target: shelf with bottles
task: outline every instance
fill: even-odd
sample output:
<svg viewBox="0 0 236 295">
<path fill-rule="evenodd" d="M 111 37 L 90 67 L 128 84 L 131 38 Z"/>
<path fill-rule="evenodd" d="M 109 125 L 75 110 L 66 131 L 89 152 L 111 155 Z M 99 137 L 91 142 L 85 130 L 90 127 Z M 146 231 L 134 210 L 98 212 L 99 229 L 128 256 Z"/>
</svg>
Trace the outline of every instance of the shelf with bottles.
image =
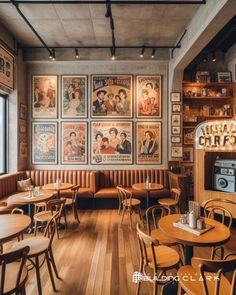
<svg viewBox="0 0 236 295">
<path fill-rule="evenodd" d="M 217 82 L 211 83 L 204 83 L 184 82 L 183 85 L 183 98 L 186 99 L 229 99 L 233 98 L 233 88 L 234 84 L 232 83 L 215 83 Z"/>
</svg>

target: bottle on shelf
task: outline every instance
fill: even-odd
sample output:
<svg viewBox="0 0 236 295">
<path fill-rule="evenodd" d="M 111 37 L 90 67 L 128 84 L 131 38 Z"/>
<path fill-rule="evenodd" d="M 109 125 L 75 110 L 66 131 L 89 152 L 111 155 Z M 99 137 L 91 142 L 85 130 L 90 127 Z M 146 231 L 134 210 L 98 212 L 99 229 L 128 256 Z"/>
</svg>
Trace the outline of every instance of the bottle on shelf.
<svg viewBox="0 0 236 295">
<path fill-rule="evenodd" d="M 149 174 L 146 178 L 146 180 L 145 185 L 146 189 L 150 189 L 150 179 Z"/>
</svg>

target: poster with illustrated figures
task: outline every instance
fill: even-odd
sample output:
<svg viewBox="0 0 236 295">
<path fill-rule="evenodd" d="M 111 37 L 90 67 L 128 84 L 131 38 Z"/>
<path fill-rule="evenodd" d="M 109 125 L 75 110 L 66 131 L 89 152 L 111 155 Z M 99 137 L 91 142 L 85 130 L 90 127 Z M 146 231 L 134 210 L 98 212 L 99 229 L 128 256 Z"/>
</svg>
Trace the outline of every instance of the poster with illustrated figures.
<svg viewBox="0 0 236 295">
<path fill-rule="evenodd" d="M 50 119 L 53 118 L 57 118 L 57 76 L 33 76 L 32 79 L 32 118 L 46 118 Z"/>
<path fill-rule="evenodd" d="M 93 75 L 91 85 L 92 83 L 91 100 L 91 117 L 112 118 L 116 117 L 119 118 L 126 117 L 124 118 L 132 117 L 132 101 L 133 97 L 132 86 L 132 75 L 99 75 L 97 76 Z"/>
<path fill-rule="evenodd" d="M 139 121 L 141 122 L 136 122 L 136 142 L 137 140 L 136 149 L 136 163 L 139 164 L 161 164 L 162 159 L 161 142 L 162 144 L 161 135 L 161 122 L 143 122 Z"/>
<path fill-rule="evenodd" d="M 87 116 L 87 76 L 62 76 L 62 117 L 65 118 L 86 118 Z"/>
<path fill-rule="evenodd" d="M 161 105 L 161 76 L 159 75 L 147 75 L 143 76 L 139 75 L 136 78 L 136 110 L 137 118 L 161 118 L 162 115 L 161 110 L 162 112 Z"/>
<path fill-rule="evenodd" d="M 99 121 L 93 121 L 91 124 L 91 164 L 133 164 L 133 148 L 132 144 L 133 140 L 132 126 L 132 122 L 116 121 L 117 122 Z"/>
<path fill-rule="evenodd" d="M 33 122 L 32 125 L 32 164 L 57 164 L 57 123 L 55 122 Z"/>
<path fill-rule="evenodd" d="M 61 134 L 62 146 L 62 164 L 86 164 L 87 162 L 87 123 L 85 122 L 77 123 L 71 122 L 62 122 L 62 130 Z"/>
</svg>

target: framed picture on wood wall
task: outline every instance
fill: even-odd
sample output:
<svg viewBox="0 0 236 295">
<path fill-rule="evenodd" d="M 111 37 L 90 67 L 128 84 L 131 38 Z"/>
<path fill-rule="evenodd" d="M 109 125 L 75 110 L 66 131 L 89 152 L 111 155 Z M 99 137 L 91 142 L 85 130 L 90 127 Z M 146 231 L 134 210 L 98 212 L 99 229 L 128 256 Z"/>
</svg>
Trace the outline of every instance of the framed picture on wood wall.
<svg viewBox="0 0 236 295">
<path fill-rule="evenodd" d="M 162 114 L 162 78 L 160 75 L 137 75 L 136 78 L 136 112 L 137 118 L 161 118 Z"/>
<path fill-rule="evenodd" d="M 33 76 L 32 77 L 32 118 L 57 118 L 57 103 L 58 99 L 57 90 L 58 77 L 55 75 L 49 76 L 37 75 Z"/>
<path fill-rule="evenodd" d="M 194 160 L 194 148 L 192 147 L 184 147 L 183 152 L 183 162 L 193 162 Z"/>
<path fill-rule="evenodd" d="M 181 102 L 181 93 L 179 92 L 172 92 L 171 95 L 171 102 Z"/>
<path fill-rule="evenodd" d="M 87 95 L 87 76 L 82 76 L 70 75 L 72 76 L 65 75 L 67 76 L 62 76 L 62 93 L 61 97 L 62 101 L 61 102 L 62 118 L 87 118 L 87 104 L 88 100 Z"/>
<path fill-rule="evenodd" d="M 182 158 L 183 154 L 183 147 L 181 146 L 172 146 L 171 149 L 171 157 L 174 158 Z"/>
<path fill-rule="evenodd" d="M 91 103 L 91 117 L 96 118 L 115 118 L 113 117 L 122 118 L 131 118 L 133 115 L 132 111 L 133 111 L 132 101 L 133 99 L 133 79 L 132 75 L 91 75 L 91 83 L 92 87 L 90 105 Z"/>
<path fill-rule="evenodd" d="M 63 164 L 87 164 L 87 154 L 88 150 L 87 145 L 87 122 L 62 122 L 61 125 L 61 138 L 62 142 L 61 145 L 62 149 L 61 162 Z"/>
<path fill-rule="evenodd" d="M 195 142 L 195 127 L 184 127 L 183 130 L 183 140 L 184 144 L 194 144 Z"/>
<path fill-rule="evenodd" d="M 133 164 L 133 126 L 131 121 L 91 121 L 91 164 Z"/>
<path fill-rule="evenodd" d="M 57 164 L 57 123 L 55 122 L 32 122 L 32 164 Z"/>
<path fill-rule="evenodd" d="M 27 105 L 26 105 L 22 103 L 20 103 L 19 114 L 19 118 L 22 120 L 26 120 L 27 118 Z"/>
<path fill-rule="evenodd" d="M 140 122 L 136 122 L 136 163 L 139 164 L 161 164 L 162 160 L 162 141 L 161 122 L 144 122 L 138 121 Z"/>
</svg>

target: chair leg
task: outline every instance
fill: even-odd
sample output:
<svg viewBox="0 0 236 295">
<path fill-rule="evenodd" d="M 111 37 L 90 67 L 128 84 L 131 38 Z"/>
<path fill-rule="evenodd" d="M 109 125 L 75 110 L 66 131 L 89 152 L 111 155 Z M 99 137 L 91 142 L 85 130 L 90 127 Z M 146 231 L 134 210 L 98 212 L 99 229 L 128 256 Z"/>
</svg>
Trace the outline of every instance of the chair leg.
<svg viewBox="0 0 236 295">
<path fill-rule="evenodd" d="M 79 224 L 80 222 L 77 209 L 76 206 L 76 204 L 74 204 L 73 206 L 73 210 L 75 219 L 75 221 L 76 219 Z"/>
<path fill-rule="evenodd" d="M 22 295 L 26 295 L 26 293 L 25 284 L 21 289 L 21 293 Z"/>
<path fill-rule="evenodd" d="M 35 258 L 35 265 L 36 275 L 38 290 L 38 294 L 41 295 L 42 295 L 42 289 L 41 285 L 40 270 L 39 259 L 37 255 Z"/>
<path fill-rule="evenodd" d="M 50 247 L 49 252 L 50 260 L 52 264 L 56 277 L 60 280 L 61 280 L 61 279 L 58 273 L 54 258 L 53 253 L 51 248 Z"/>
<path fill-rule="evenodd" d="M 141 284 L 141 280 L 138 280 L 136 290 L 136 295 L 139 295 Z M 143 271 L 143 265 L 142 260 L 139 267 L 139 273 L 142 273 Z"/>
<path fill-rule="evenodd" d="M 215 247 L 212 247 L 211 250 L 211 260 L 214 260 L 215 256 Z"/>
<path fill-rule="evenodd" d="M 158 288 L 157 280 L 155 278 L 154 282 L 153 291 L 153 295 L 157 295 L 158 293 L 157 294 Z M 155 276 L 153 277 L 156 277 L 156 273 Z"/>
<path fill-rule="evenodd" d="M 57 291 L 54 280 L 52 271 L 49 257 L 48 252 L 45 253 L 47 265 L 51 281 L 53 288 L 53 289 L 56 293 Z"/>
<path fill-rule="evenodd" d="M 140 219 L 140 220 L 142 223 L 142 224 L 144 228 L 144 223 L 142 213 L 140 205 L 138 208 L 138 212 Z"/>
<path fill-rule="evenodd" d="M 39 222 L 35 221 L 34 234 L 35 237 L 37 233 L 37 227 L 38 223 Z"/>
<path fill-rule="evenodd" d="M 65 209 L 64 207 L 63 212 L 64 217 L 65 225 L 66 230 L 68 228 L 67 225 L 67 219 L 66 212 L 66 208 Z"/>
<path fill-rule="evenodd" d="M 125 206 L 123 206 L 122 214 L 121 221 L 121 225 L 123 222 L 123 221 L 125 210 Z"/>
<path fill-rule="evenodd" d="M 130 226 L 132 230 L 132 209 L 130 205 L 129 210 L 129 214 Z"/>
</svg>

